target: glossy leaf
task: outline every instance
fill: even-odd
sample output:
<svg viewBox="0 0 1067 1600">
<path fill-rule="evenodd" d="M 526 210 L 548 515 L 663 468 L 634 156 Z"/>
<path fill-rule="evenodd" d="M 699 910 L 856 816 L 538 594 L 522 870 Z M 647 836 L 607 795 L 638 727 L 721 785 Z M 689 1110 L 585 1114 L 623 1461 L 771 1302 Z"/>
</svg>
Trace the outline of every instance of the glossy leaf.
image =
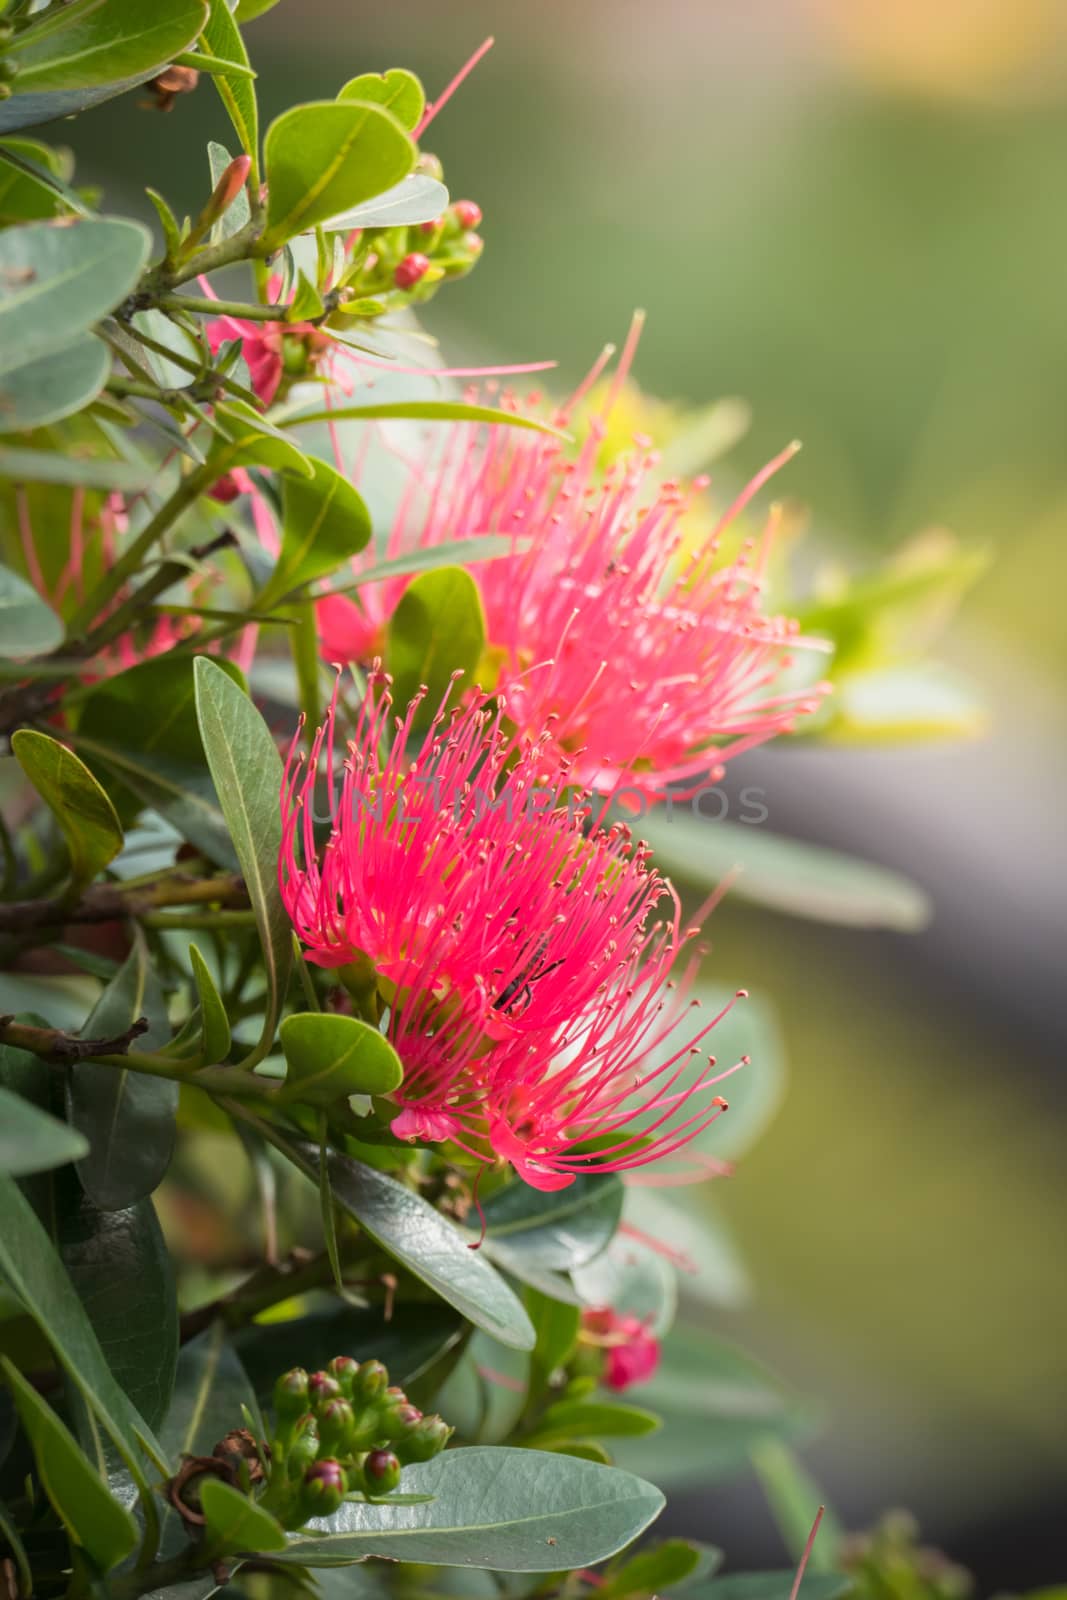
<svg viewBox="0 0 1067 1600">
<path fill-rule="evenodd" d="M 38 222 L 0 232 L 0 372 L 7 372 L 64 348 L 123 300 L 134 286 L 147 259 L 151 240 L 147 229 L 136 223 L 111 219 L 64 219 L 61 224 Z"/>
<path fill-rule="evenodd" d="M 740 869 L 729 896 L 788 914 L 836 924 L 862 928 L 886 928 L 902 932 L 920 931 L 928 922 L 931 912 L 929 898 L 921 888 L 896 872 L 834 851 L 775 835 L 758 825 L 700 820 L 675 808 L 670 817 L 655 814 L 641 820 L 641 832 L 654 847 L 656 864 L 683 882 L 715 886 L 735 867 Z"/>
<path fill-rule="evenodd" d="M 7 432 L 36 428 L 63 419 L 90 403 L 102 390 L 110 369 L 110 357 L 106 346 L 89 332 L 76 337 L 71 344 L 8 370 L 0 379 L 0 428 Z"/>
<path fill-rule="evenodd" d="M 415 159 L 415 148 L 400 122 L 382 107 L 362 102 L 314 102 L 289 109 L 271 124 L 265 136 L 264 161 L 268 192 L 266 244 L 271 248 L 392 187 L 410 171 Z"/>
<path fill-rule="evenodd" d="M 426 726 L 451 688 L 453 672 L 463 672 L 463 685 L 470 685 L 486 645 L 486 624 L 478 586 L 463 567 L 445 567 L 418 575 L 406 589 L 386 628 L 385 665 L 393 680 L 392 692 L 397 706 L 405 706 L 424 685 L 428 692 L 416 718 L 416 726 Z"/>
<path fill-rule="evenodd" d="M 248 696 L 210 658 L 197 656 L 194 669 L 197 712 L 204 749 L 221 807 L 228 825 L 255 916 L 266 970 L 268 997 L 257 1059 L 261 1059 L 272 1043 L 292 961 L 292 930 L 279 890 L 277 864 L 281 846 L 280 796 L 282 783 L 282 765 L 269 730 Z"/>
<path fill-rule="evenodd" d="M 381 1307 L 356 1308 L 349 1306 L 307 1313 L 284 1321 L 255 1324 L 235 1334 L 235 1348 L 259 1395 L 269 1397 L 279 1372 L 297 1364 L 311 1370 L 322 1369 L 337 1354 L 346 1354 L 360 1360 L 379 1359 L 388 1367 L 390 1379 L 410 1392 L 420 1379 L 436 1370 L 459 1343 L 466 1327 L 459 1313 L 441 1303 L 409 1303 L 399 1302 L 387 1319 Z"/>
<path fill-rule="evenodd" d="M 664 1334 L 673 1322 L 678 1297 L 678 1272 L 673 1264 L 644 1241 L 618 1231 L 604 1251 L 593 1260 L 575 1269 L 572 1276 L 575 1286 L 588 1306 L 599 1307 L 609 1306 L 618 1313 L 636 1317 L 658 1335 Z M 672 1236 L 668 1234 L 661 1237 L 669 1248 L 673 1243 Z"/>
<path fill-rule="evenodd" d="M 696 1544 L 684 1539 L 669 1539 L 656 1546 L 644 1549 L 607 1576 L 598 1593 L 598 1600 L 621 1600 L 632 1595 L 642 1600 L 652 1594 L 667 1596 L 688 1586 L 685 1582 L 697 1576 L 711 1575 L 721 1560 L 721 1552 L 710 1546 Z"/>
<path fill-rule="evenodd" d="M 18 65 L 17 92 L 79 89 L 111 84 L 165 65 L 195 41 L 207 19 L 207 0 L 169 0 L 166 5 L 146 11 L 141 0 L 73 0 L 69 4 L 34 21 L 7 47 Z"/>
<path fill-rule="evenodd" d="M 152 1428 L 159 1428 L 170 1404 L 178 1352 L 178 1310 L 173 1266 L 152 1204 L 147 1198 L 122 1211 L 102 1211 L 85 1197 L 78 1206 L 64 1210 L 59 1223 L 58 1244 L 62 1261 L 86 1310 L 104 1356 L 116 1380 Z"/>
<path fill-rule="evenodd" d="M 475 1448 L 449 1450 L 431 1462 L 405 1469 L 402 1481 L 403 1492 L 433 1495 L 430 1503 L 397 1506 L 348 1503 L 333 1517 L 310 1524 L 307 1533 L 292 1538 L 287 1559 L 308 1566 L 330 1565 L 373 1555 L 409 1562 L 527 1572 L 574 1570 L 606 1559 L 639 1535 L 662 1510 L 663 1496 L 651 1485 L 625 1472 L 571 1458 L 518 1449 Z"/>
<path fill-rule="evenodd" d="M 0 1234 L 0 1274 L 49 1341 L 69 1379 L 118 1448 L 128 1466 L 140 1472 L 139 1439 L 159 1466 L 166 1471 L 166 1458 L 150 1427 L 115 1381 L 87 1315 L 49 1237 L 13 1178 L 0 1177 L 0 1204 L 5 1222 Z"/>
<path fill-rule="evenodd" d="M 243 24 L 266 13 L 279 3 L 279 0 L 238 0 L 234 14 L 236 22 Z"/>
<path fill-rule="evenodd" d="M 172 761 L 156 751 L 126 751 L 74 733 L 72 740 L 86 756 L 121 806 L 151 807 L 160 813 L 189 843 L 213 862 L 236 871 L 239 867 L 237 857 L 207 767 Z"/>
<path fill-rule="evenodd" d="M 224 1554 L 258 1553 L 285 1550 L 287 1543 L 285 1532 L 275 1518 L 247 1495 L 217 1478 L 206 1477 L 198 1489 L 205 1520 L 205 1533 L 211 1550 Z"/>
<path fill-rule="evenodd" d="M 566 1189 L 554 1192 L 538 1191 L 521 1182 L 513 1182 L 493 1196 L 484 1204 L 487 1231 L 484 1248 L 504 1264 L 531 1262 L 543 1269 L 566 1271 L 585 1264 L 605 1248 L 618 1226 L 623 1204 L 623 1187 L 616 1175 L 582 1176 Z"/>
<path fill-rule="evenodd" d="M 215 416 L 226 436 L 215 441 L 210 457 L 220 476 L 237 466 L 258 465 L 311 477 L 314 471 L 312 464 L 287 437 L 265 420 L 259 413 L 239 399 L 231 398 L 215 406 Z"/>
<path fill-rule="evenodd" d="M 509 1287 L 480 1254 L 471 1251 L 464 1236 L 428 1202 L 387 1175 L 335 1151 L 328 1157 L 328 1174 L 334 1201 L 350 1214 L 378 1244 L 448 1303 L 503 1343 L 519 1349 L 532 1349 L 536 1337 L 526 1312 Z M 318 1148 L 299 1141 L 289 1146 L 291 1156 L 310 1178 L 318 1180 Z"/>
<path fill-rule="evenodd" d="M 72 883 L 78 887 L 90 883 L 123 848 L 123 830 L 110 799 L 84 763 L 65 745 L 34 729 L 19 729 L 11 738 L 11 748 L 24 772 L 54 815 L 67 843 Z"/>
<path fill-rule="evenodd" d="M 50 1170 L 77 1159 L 88 1151 L 88 1142 L 78 1131 L 4 1088 L 0 1086 L 0 1173 L 17 1176 Z"/>
<path fill-rule="evenodd" d="M 115 1501 L 61 1419 L 6 1357 L 0 1356 L 0 1364 L 33 1451 L 37 1472 L 45 1492 L 66 1527 L 74 1544 L 84 1549 L 96 1568 L 107 1573 L 130 1553 L 137 1541 L 137 1526 L 131 1514 Z"/>
<path fill-rule="evenodd" d="M 405 129 L 412 131 L 417 126 L 425 108 L 425 94 L 421 83 L 417 77 L 407 70 L 393 68 L 382 74 L 366 73 L 349 80 L 338 93 L 337 100 L 342 101 L 370 102 L 381 105 L 392 113 Z"/>
<path fill-rule="evenodd" d="M 602 1437 L 640 1437 L 656 1431 L 660 1426 L 660 1420 L 654 1413 L 631 1405 L 605 1401 L 575 1401 L 559 1401 L 549 1407 L 538 1420 L 535 1437 L 538 1441 L 552 1435 L 579 1438 L 587 1436 Z"/>
<path fill-rule="evenodd" d="M 62 621 L 28 582 L 10 568 L 0 565 L 0 635 L 3 655 L 10 659 L 21 660 L 54 650 L 62 641 L 64 631 Z"/>
<path fill-rule="evenodd" d="M 448 189 L 437 180 L 423 173 L 412 173 L 385 192 L 328 220 L 323 226 L 331 232 L 362 228 L 409 226 L 437 220 L 445 211 L 449 202 Z"/>
<path fill-rule="evenodd" d="M 334 421 L 407 419 L 428 421 L 482 423 L 497 426 L 526 428 L 563 438 L 568 437 L 561 430 L 533 416 L 505 411 L 495 407 L 450 400 L 412 400 L 408 401 L 361 404 L 300 412 L 286 418 L 288 426 Z"/>
<path fill-rule="evenodd" d="M 440 546 L 419 548 L 363 568 L 354 580 L 331 586 L 331 593 L 348 594 L 366 585 L 379 582 L 387 578 L 433 570 L 461 562 L 468 569 L 472 564 L 506 555 L 515 547 L 513 541 L 502 536 L 488 535 L 465 540 L 455 540 Z"/>
<path fill-rule="evenodd" d="M 225 1326 L 219 1321 L 181 1347 L 179 1354 L 172 1401 L 165 1421 L 160 1429 L 161 1439 L 169 1455 L 177 1461 L 183 1455 L 210 1455 L 216 1443 L 228 1432 L 242 1425 L 242 1409 L 247 1408 L 257 1420 L 257 1428 L 262 1431 L 255 1394 L 239 1359 L 228 1340 Z"/>
<path fill-rule="evenodd" d="M 528 1289 L 523 1297 L 536 1333 L 534 1358 L 545 1379 L 568 1361 L 575 1347 L 581 1323 L 581 1313 L 578 1307 L 561 1303 L 533 1289 Z"/>
<path fill-rule="evenodd" d="M 232 1040 L 228 1016 L 211 974 L 196 944 L 190 944 L 189 956 L 197 992 L 201 1019 L 202 1039 L 202 1050 L 207 1062 L 212 1064 L 226 1061 Z"/>
<path fill-rule="evenodd" d="M 244 151 L 258 162 L 258 113 L 254 81 L 244 73 L 212 73 L 216 89 L 229 115 Z M 226 62 L 233 62 L 247 69 L 251 66 L 239 28 L 226 0 L 210 0 L 210 14 L 201 39 L 201 50 Z"/>
<path fill-rule="evenodd" d="M 72 1066 L 67 1084 L 70 1121 L 89 1139 L 90 1151 L 78 1165 L 79 1177 L 88 1196 L 103 1210 L 121 1210 L 154 1191 L 164 1175 L 173 1149 L 179 1090 L 176 1082 L 117 1066 L 85 1061 Z M 150 1051 L 170 1041 L 165 1003 L 142 936 L 137 938 L 123 966 L 101 995 L 83 1030 L 88 1038 L 121 1035 L 136 1019 L 146 1015 L 151 1027 L 133 1046 Z"/>
<path fill-rule="evenodd" d="M 254 603 L 259 608 L 269 608 L 291 591 L 328 574 L 365 547 L 371 536 L 370 516 L 360 495 L 335 469 L 322 460 L 312 459 L 313 477 L 287 476 L 282 485 L 283 516 L 282 545 L 273 573 Z"/>
<path fill-rule="evenodd" d="M 398 1088 L 403 1078 L 403 1067 L 394 1048 L 378 1029 L 355 1017 L 337 1014 L 308 1012 L 285 1017 L 280 1028 L 280 1038 L 288 1066 L 286 1094 L 305 1103 L 331 1103 L 354 1094 L 385 1095 Z"/>
</svg>

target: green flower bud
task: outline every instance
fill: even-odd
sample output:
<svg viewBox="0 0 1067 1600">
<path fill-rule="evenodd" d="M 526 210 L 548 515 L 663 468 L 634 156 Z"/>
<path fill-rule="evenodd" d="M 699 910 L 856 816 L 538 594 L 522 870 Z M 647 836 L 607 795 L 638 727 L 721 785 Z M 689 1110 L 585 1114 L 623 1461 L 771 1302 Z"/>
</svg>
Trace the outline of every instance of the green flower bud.
<svg viewBox="0 0 1067 1600">
<path fill-rule="evenodd" d="M 279 1420 L 290 1420 L 298 1417 L 307 1411 L 309 1402 L 308 1375 L 303 1368 L 293 1368 L 278 1379 L 274 1387 L 273 1398 L 274 1409 Z"/>
<path fill-rule="evenodd" d="M 343 1395 L 347 1398 L 351 1397 L 354 1380 L 359 1371 L 359 1363 L 353 1358 L 349 1356 L 339 1356 L 332 1359 L 328 1364 L 327 1371 L 339 1384 Z"/>
<path fill-rule="evenodd" d="M 395 1443 L 407 1440 L 415 1426 L 422 1420 L 422 1412 L 408 1402 L 390 1404 L 381 1411 L 379 1422 L 379 1436 Z"/>
<path fill-rule="evenodd" d="M 376 1450 L 367 1455 L 362 1466 L 363 1477 L 368 1493 L 372 1495 L 387 1495 L 398 1487 L 401 1475 L 401 1466 L 396 1454 L 388 1450 Z"/>
<path fill-rule="evenodd" d="M 397 1453 L 405 1464 L 428 1461 L 444 1449 L 453 1431 L 438 1414 L 421 1418 L 397 1442 Z"/>
<path fill-rule="evenodd" d="M 308 1381 L 308 1389 L 311 1403 L 317 1413 L 327 1403 L 331 1400 L 343 1397 L 340 1385 L 335 1378 L 325 1371 L 319 1371 L 312 1374 Z"/>
<path fill-rule="evenodd" d="M 318 1427 L 315 1417 L 310 1413 L 306 1413 L 296 1424 L 291 1441 L 286 1452 L 288 1476 L 292 1479 L 301 1475 L 317 1458 L 320 1445 Z"/>
<path fill-rule="evenodd" d="M 340 1507 L 348 1490 L 348 1483 L 344 1469 L 337 1460 L 328 1458 L 317 1462 L 307 1469 L 302 1487 L 299 1505 L 303 1521 L 330 1515 Z"/>
<path fill-rule="evenodd" d="M 318 1413 L 320 1445 L 331 1454 L 349 1454 L 355 1430 L 355 1417 L 352 1406 L 347 1400 L 339 1398 L 328 1401 Z"/>
<path fill-rule="evenodd" d="M 388 1384 L 388 1371 L 380 1361 L 368 1360 L 361 1365 L 352 1381 L 352 1399 L 365 1404 L 380 1399 L 386 1392 Z"/>
</svg>

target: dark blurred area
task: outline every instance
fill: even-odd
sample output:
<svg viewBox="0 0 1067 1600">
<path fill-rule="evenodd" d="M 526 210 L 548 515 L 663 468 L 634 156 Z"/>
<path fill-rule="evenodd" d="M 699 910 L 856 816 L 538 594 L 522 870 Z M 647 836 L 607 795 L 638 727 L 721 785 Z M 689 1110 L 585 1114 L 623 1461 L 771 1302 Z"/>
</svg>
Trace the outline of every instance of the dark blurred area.
<svg viewBox="0 0 1067 1600">
<path fill-rule="evenodd" d="M 1067 485 L 1067 10 L 1055 0 L 659 0 L 659 4 L 417 0 L 373 9 L 342 0 L 286 0 L 248 31 L 267 117 L 301 97 L 330 97 L 352 73 L 403 64 L 421 73 L 431 98 L 489 32 L 498 43 L 431 130 L 452 192 L 482 205 L 487 252 L 476 272 L 429 307 L 428 323 L 456 358 L 511 361 L 558 357 L 561 385 L 580 376 L 606 339 L 621 339 L 635 305 L 649 312 L 637 375 L 652 392 L 690 403 L 736 393 L 753 405 L 754 425 L 728 461 L 730 475 L 755 469 L 794 435 L 805 441 L 787 490 L 812 506 L 820 540 L 858 570 L 921 528 L 944 525 L 995 550 L 944 652 L 981 683 L 992 731 L 975 744 L 775 751 L 747 759 L 743 778 L 765 787 L 771 827 L 901 868 L 931 891 L 935 921 L 920 937 L 838 930 L 728 903 L 715 917 L 713 978 L 770 993 L 777 1005 L 791 1064 L 790 1092 L 773 1127 L 716 1197 L 735 1230 L 757 1285 L 753 1304 L 716 1320 L 825 1405 L 826 1428 L 805 1455 L 850 1527 L 867 1525 L 887 1504 L 912 1507 L 927 1538 L 976 1571 L 982 1594 L 1065 1579 L 1061 1510 L 1066 1484 L 1067 1300 L 1063 1268 L 1064 1162 L 1064 702 Z M 82 176 L 133 208 L 147 180 L 182 212 L 203 200 L 208 164 L 189 165 L 190 133 L 226 139 L 226 122 L 207 81 L 169 115 L 139 109 L 135 95 L 90 114 L 79 127 Z M 725 1544 L 739 1564 L 779 1566 L 784 1556 L 755 1485 L 675 1496 L 672 1526 Z"/>
</svg>

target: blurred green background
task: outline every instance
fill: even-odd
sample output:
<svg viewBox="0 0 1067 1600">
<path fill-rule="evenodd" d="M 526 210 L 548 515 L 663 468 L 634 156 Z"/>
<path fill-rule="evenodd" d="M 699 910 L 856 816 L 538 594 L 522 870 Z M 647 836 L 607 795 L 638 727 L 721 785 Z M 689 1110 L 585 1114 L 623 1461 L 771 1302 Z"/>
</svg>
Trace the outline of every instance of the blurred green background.
<svg viewBox="0 0 1067 1600">
<path fill-rule="evenodd" d="M 945 525 L 996 553 L 944 652 L 979 679 L 991 710 L 991 733 L 974 746 L 777 752 L 748 759 L 735 780 L 764 786 L 771 827 L 849 849 L 910 872 L 934 895 L 935 923 L 920 938 L 835 930 L 727 904 L 715 917 L 712 977 L 774 996 L 792 1067 L 788 1096 L 771 1130 L 716 1196 L 750 1260 L 758 1293 L 750 1308 L 717 1319 L 826 1404 L 827 1429 L 807 1455 L 852 1525 L 889 1503 L 914 1506 L 928 1533 L 977 1566 L 985 1590 L 1066 1576 L 1067 1560 L 1052 1535 L 1066 1477 L 1067 1299 L 1063 1273 L 1065 856 L 1062 820 L 1067 551 L 1067 7 L 1050 0 L 718 0 L 418 1 L 374 7 L 343 0 L 286 0 L 249 30 L 267 114 L 301 97 L 330 96 L 355 71 L 409 65 L 435 94 L 487 33 L 498 43 L 431 130 L 453 192 L 482 204 L 487 252 L 475 275 L 438 298 L 427 319 L 457 359 L 559 359 L 562 382 L 575 379 L 640 304 L 649 314 L 637 375 L 654 393 L 693 403 L 735 393 L 751 402 L 755 422 L 728 467 L 752 471 L 794 435 L 806 443 L 786 487 L 813 507 L 820 540 L 860 570 L 918 529 Z M 129 206 L 149 179 L 190 211 L 203 199 L 207 163 L 190 165 L 191 132 L 227 137 L 207 83 L 166 117 L 140 108 L 132 95 L 83 119 L 81 174 Z M 678 1523 L 773 1565 L 782 1557 L 754 1495 L 684 1501 Z"/>
</svg>

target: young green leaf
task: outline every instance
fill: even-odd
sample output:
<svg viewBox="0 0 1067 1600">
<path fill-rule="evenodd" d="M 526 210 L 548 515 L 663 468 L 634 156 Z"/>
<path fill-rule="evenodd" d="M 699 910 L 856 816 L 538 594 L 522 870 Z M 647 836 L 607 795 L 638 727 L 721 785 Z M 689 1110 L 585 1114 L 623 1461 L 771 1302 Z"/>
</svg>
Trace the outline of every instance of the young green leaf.
<svg viewBox="0 0 1067 1600">
<path fill-rule="evenodd" d="M 74 0 L 69 4 L 30 21 L 7 48 L 18 63 L 18 92 L 81 89 L 118 82 L 161 68 L 194 42 L 207 21 L 207 0 L 169 0 L 165 6 L 146 8 L 141 0 Z"/>
<path fill-rule="evenodd" d="M 309 458 L 314 474 L 309 478 L 286 476 L 282 481 L 283 511 L 282 545 L 274 571 L 254 604 L 260 608 L 270 608 L 291 591 L 328 574 L 365 547 L 371 536 L 370 516 L 360 495 L 335 469 L 317 458 Z"/>
<path fill-rule="evenodd" d="M 288 1066 L 286 1096 L 302 1102 L 324 1105 L 355 1094 L 374 1095 L 388 1094 L 399 1086 L 403 1078 L 402 1064 L 391 1044 L 376 1028 L 357 1018 L 338 1014 L 305 1012 L 284 1018 L 279 1033 Z"/>
<path fill-rule="evenodd" d="M 423 173 L 412 173 L 385 192 L 328 220 L 322 226 L 330 233 L 343 232 L 356 228 L 399 227 L 435 221 L 443 215 L 449 203 L 449 192 L 441 182 Z M 356 306 L 350 302 L 343 308 L 346 314 L 356 314 Z"/>
<path fill-rule="evenodd" d="M 214 83 L 240 141 L 243 151 L 253 158 L 253 163 L 258 165 L 258 112 L 254 81 L 246 72 L 212 73 Z M 210 15 L 201 37 L 201 49 L 205 54 L 250 69 L 249 58 L 237 23 L 226 0 L 210 0 Z"/>
<path fill-rule="evenodd" d="M 397 705 L 403 708 L 423 685 L 428 691 L 416 717 L 416 726 L 426 726 L 452 686 L 452 672 L 462 671 L 464 685 L 470 685 L 486 644 L 486 622 L 477 583 L 465 569 L 454 566 L 423 573 L 410 583 L 389 621 L 386 632 L 385 665 L 393 680 L 393 694 Z"/>
<path fill-rule="evenodd" d="M 379 104 L 389 110 L 407 131 L 413 131 L 422 117 L 425 106 L 425 94 L 420 80 L 408 70 L 393 68 L 382 74 L 366 73 L 349 80 L 337 94 L 338 101 L 354 101 Z"/>
<path fill-rule="evenodd" d="M 40 221 L 0 232 L 0 283 L 5 287 L 0 302 L 0 372 L 7 372 L 66 347 L 124 299 L 133 288 L 148 257 L 151 239 L 147 229 L 136 223 L 112 219 L 82 218 L 63 220 L 62 224 Z"/>
<path fill-rule="evenodd" d="M 657 1516 L 665 1503 L 658 1489 L 631 1474 L 573 1458 L 520 1449 L 472 1448 L 449 1450 L 432 1461 L 405 1469 L 404 1492 L 434 1496 L 428 1503 L 398 1506 L 346 1503 L 334 1516 L 309 1525 L 307 1533 L 293 1537 L 286 1555 L 275 1558 L 312 1567 L 327 1566 L 374 1555 L 402 1561 L 518 1572 L 570 1571 L 603 1561 L 636 1538 Z"/>
<path fill-rule="evenodd" d="M 103 1210 L 121 1210 L 154 1191 L 167 1169 L 173 1148 L 179 1092 L 177 1082 L 115 1066 L 83 1060 L 71 1068 L 68 1081 L 68 1106 L 72 1124 L 89 1139 L 89 1152 L 78 1164 L 78 1173 L 86 1193 Z M 143 1015 L 151 1025 L 140 1042 L 145 1049 L 159 1048 L 171 1038 L 163 996 L 142 935 L 137 936 L 127 959 L 102 994 L 85 1025 L 85 1037 L 109 1037 L 122 1033 Z"/>
<path fill-rule="evenodd" d="M 205 1477 L 199 1491 L 201 1504 L 205 1519 L 205 1532 L 209 1549 L 213 1555 L 254 1554 L 283 1550 L 288 1546 L 285 1532 L 275 1518 L 247 1495 L 214 1477 Z"/>
<path fill-rule="evenodd" d="M 232 398 L 215 406 L 215 418 L 222 428 L 225 436 L 215 439 L 210 458 L 220 477 L 236 466 L 258 465 L 311 477 L 314 471 L 311 463 L 284 434 L 243 401 Z"/>
<path fill-rule="evenodd" d="M 202 1049 L 207 1062 L 212 1064 L 226 1061 L 231 1043 L 231 1032 L 227 1013 L 209 970 L 196 944 L 190 944 L 189 954 L 200 1007 L 202 1034 Z"/>
<path fill-rule="evenodd" d="M 88 1151 L 88 1142 L 78 1131 L 0 1086 L 0 1173 L 17 1176 L 54 1169 L 82 1156 Z"/>
<path fill-rule="evenodd" d="M 100 1572 L 108 1572 L 130 1553 L 137 1541 L 137 1526 L 132 1516 L 113 1498 L 62 1421 L 7 1358 L 0 1355 L 0 1364 L 33 1451 L 40 1482 L 75 1544 L 83 1549 Z"/>
<path fill-rule="evenodd" d="M 618 1437 L 639 1437 L 656 1431 L 662 1424 L 654 1413 L 629 1405 L 604 1401 L 561 1401 L 548 1408 L 539 1420 L 534 1437 L 538 1443 L 552 1436 L 580 1438 L 587 1436 Z"/>
<path fill-rule="evenodd" d="M 8 567 L 0 565 L 0 634 L 3 640 L 3 654 L 7 659 L 21 660 L 54 650 L 62 641 L 64 629 L 61 620 L 25 579 Z"/>
<path fill-rule="evenodd" d="M 261 1060 L 272 1044 L 292 961 L 292 931 L 278 888 L 278 859 L 281 847 L 280 797 L 283 767 L 269 730 L 248 696 L 209 657 L 197 657 L 194 664 L 197 714 L 205 752 L 219 801 L 228 825 L 255 916 L 265 963 L 268 993 L 261 1036 L 252 1058 Z"/>
<path fill-rule="evenodd" d="M 380 105 L 352 102 L 314 102 L 292 108 L 276 119 L 267 130 L 264 148 L 265 173 L 268 186 L 267 231 L 262 244 L 269 250 L 339 213 L 392 187 L 413 168 L 416 148 L 400 122 Z"/>
<path fill-rule="evenodd" d="M 102 390 L 110 369 L 110 357 L 106 346 L 90 332 L 75 336 L 69 345 L 6 371 L 0 379 L 0 413 L 5 431 L 25 430 L 43 426 L 61 420 L 88 405 Z"/>
<path fill-rule="evenodd" d="M 124 834 L 111 800 L 86 766 L 69 748 L 36 729 L 19 729 L 11 738 L 11 748 L 24 772 L 54 815 L 67 843 L 73 888 L 80 888 L 91 882 L 122 849 Z"/>
<path fill-rule="evenodd" d="M 721 1552 L 712 1546 L 702 1545 L 683 1539 L 668 1539 L 653 1547 L 644 1549 L 606 1576 L 603 1585 L 598 1591 L 598 1600 L 620 1600 L 632 1596 L 639 1600 L 651 1594 L 668 1596 L 696 1578 L 710 1576 L 721 1560 Z"/>
<path fill-rule="evenodd" d="M 411 400 L 406 401 L 363 404 L 305 411 L 286 417 L 287 425 L 291 426 L 332 421 L 405 419 L 429 421 L 483 423 L 496 426 L 527 428 L 562 438 L 568 437 L 562 431 L 533 416 L 505 411 L 495 407 L 448 400 Z"/>
</svg>

